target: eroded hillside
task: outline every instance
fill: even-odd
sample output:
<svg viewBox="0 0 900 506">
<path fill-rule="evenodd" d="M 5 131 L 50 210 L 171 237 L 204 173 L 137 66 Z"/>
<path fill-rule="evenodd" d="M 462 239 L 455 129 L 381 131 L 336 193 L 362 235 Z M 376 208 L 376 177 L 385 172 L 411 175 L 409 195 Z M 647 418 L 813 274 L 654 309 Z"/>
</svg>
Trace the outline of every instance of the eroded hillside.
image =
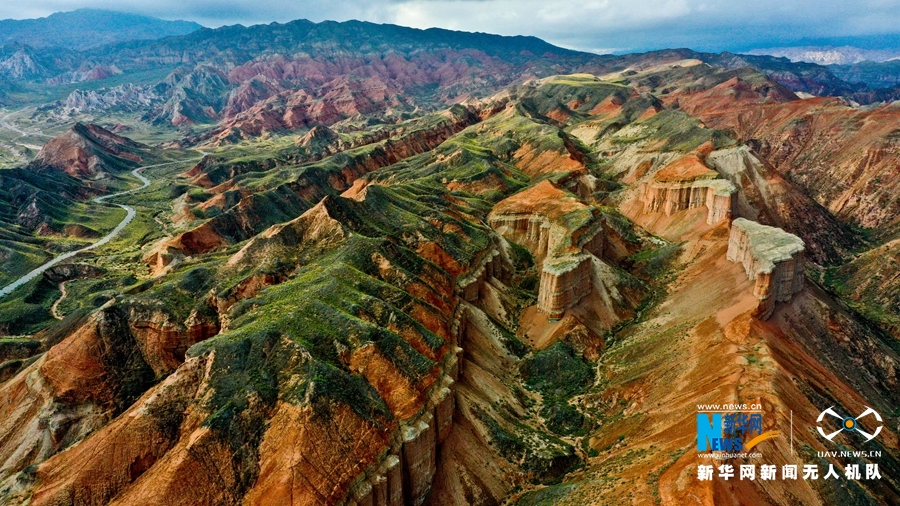
<svg viewBox="0 0 900 506">
<path fill-rule="evenodd" d="M 784 436 L 759 446 L 766 463 L 814 463 L 825 446 L 814 430 L 818 413 L 829 404 L 855 414 L 870 406 L 887 415 L 899 400 L 897 340 L 843 301 L 818 279 L 826 271 L 859 280 L 858 267 L 839 266 L 865 245 L 850 218 L 878 200 L 840 212 L 829 199 L 835 184 L 820 192 L 800 175 L 821 165 L 785 165 L 773 140 L 738 129 L 729 115 L 819 107 L 817 99 L 803 100 L 762 74 L 666 60 L 607 75 L 575 74 L 532 80 L 495 95 L 415 117 L 360 121 L 373 102 L 341 102 L 345 110 L 327 108 L 329 100 L 281 94 L 243 111 L 235 95 L 232 120 L 191 141 L 210 153 L 188 171 L 166 169 L 145 195 L 143 235 L 110 245 L 27 290 L 25 297 L 53 299 L 52 280 L 68 279 L 69 296 L 54 306 L 64 319 L 32 337 L 0 340 L 0 501 L 10 504 L 610 504 L 829 504 L 900 500 L 896 429 L 887 423 L 878 441 L 883 479 L 843 487 L 824 481 L 698 481 L 695 414 L 698 403 L 762 404 L 768 429 L 796 425 L 792 447 Z M 69 177 L 93 178 L 92 165 L 64 162 Z M 286 126 L 285 103 L 307 119 Z M 383 88 L 364 88 L 390 101 Z"/>
</svg>

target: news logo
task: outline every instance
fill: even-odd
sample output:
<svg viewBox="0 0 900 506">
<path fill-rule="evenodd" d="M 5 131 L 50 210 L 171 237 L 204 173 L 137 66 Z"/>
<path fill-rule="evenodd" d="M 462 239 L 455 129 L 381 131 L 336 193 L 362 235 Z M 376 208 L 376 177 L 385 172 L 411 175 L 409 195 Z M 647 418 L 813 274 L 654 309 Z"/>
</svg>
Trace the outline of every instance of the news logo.
<svg viewBox="0 0 900 506">
<path fill-rule="evenodd" d="M 698 481 L 731 480 L 767 481 L 779 479 L 779 466 L 772 464 L 734 463 L 735 459 L 750 459 L 764 457 L 759 451 L 750 454 L 751 449 L 763 441 L 780 436 L 779 431 L 764 431 L 763 415 L 760 404 L 697 405 L 697 443 L 698 457 L 715 463 L 697 465 L 697 477 Z M 791 462 L 780 465 L 780 479 L 809 481 L 826 480 L 846 481 L 877 480 L 882 479 L 878 463 L 870 461 L 882 457 L 882 450 L 855 450 L 821 451 L 816 452 L 817 459 L 826 459 L 825 463 L 804 463 L 793 455 L 793 411 L 790 415 L 790 433 Z M 879 413 L 868 407 L 858 416 L 842 416 L 832 406 L 821 412 L 817 420 L 817 428 L 820 435 L 831 442 L 841 432 L 857 432 L 868 442 L 879 435 L 883 427 L 883 419 Z M 842 466 L 834 459 L 848 459 Z M 863 418 L 867 426 L 862 425 Z"/>
<path fill-rule="evenodd" d="M 736 413 L 697 413 L 697 452 L 717 451 L 730 452 L 746 452 L 765 440 L 780 436 L 778 431 L 763 431 L 763 415 L 759 413 L 734 412 Z"/>
</svg>

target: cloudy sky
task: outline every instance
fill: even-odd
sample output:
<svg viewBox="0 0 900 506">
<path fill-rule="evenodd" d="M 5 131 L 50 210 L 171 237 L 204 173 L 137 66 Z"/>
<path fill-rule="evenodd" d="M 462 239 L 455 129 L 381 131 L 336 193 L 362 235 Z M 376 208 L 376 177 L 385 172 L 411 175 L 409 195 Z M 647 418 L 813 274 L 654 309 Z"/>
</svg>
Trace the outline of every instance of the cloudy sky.
<svg viewBox="0 0 900 506">
<path fill-rule="evenodd" d="M 315 21 L 357 19 L 423 28 L 434 27 L 515 35 L 534 35 L 564 47 L 599 52 L 620 52 L 675 47 L 688 47 L 700 50 L 737 50 L 806 44 L 849 43 L 880 46 L 898 44 L 900 29 L 900 0 L 567 0 L 336 0 L 328 1 L 288 0 L 15 0 L 0 2 L 0 18 L 18 19 L 40 17 L 56 12 L 86 7 L 125 11 L 172 19 L 192 20 L 210 27 L 239 23 L 246 25 L 304 18 Z"/>
</svg>

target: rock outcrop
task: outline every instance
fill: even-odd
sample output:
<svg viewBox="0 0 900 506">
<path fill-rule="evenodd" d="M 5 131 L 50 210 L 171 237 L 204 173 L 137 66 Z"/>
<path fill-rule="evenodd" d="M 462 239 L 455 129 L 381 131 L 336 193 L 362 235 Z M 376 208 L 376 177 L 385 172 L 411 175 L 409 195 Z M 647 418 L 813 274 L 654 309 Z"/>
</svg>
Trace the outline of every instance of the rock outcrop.
<svg viewBox="0 0 900 506">
<path fill-rule="evenodd" d="M 408 504 L 419 505 L 424 502 L 432 486 L 437 466 L 438 445 L 446 439 L 452 427 L 455 404 L 454 382 L 448 375 L 434 391 L 428 404 L 433 407 L 427 410 L 419 417 L 404 424 L 394 441 L 390 453 L 378 463 L 372 466 L 355 481 L 349 491 L 347 505 L 352 506 L 400 506 Z"/>
<path fill-rule="evenodd" d="M 502 278 L 508 275 L 510 269 L 507 267 L 504 275 L 504 267 L 500 253 L 498 249 L 492 248 L 477 262 L 471 271 L 458 279 L 457 286 L 463 300 L 470 302 L 477 300 L 486 282 L 491 278 Z"/>
<path fill-rule="evenodd" d="M 129 83 L 124 85 L 120 85 L 115 87 L 84 91 L 76 89 L 64 99 L 45 107 L 49 109 L 55 109 L 55 112 L 63 117 L 69 117 L 101 110 L 107 110 L 115 107 L 129 112 L 140 111 L 147 108 L 161 98 L 148 86 L 136 86 Z M 85 80 L 97 80 L 89 76 L 85 76 Z"/>
<path fill-rule="evenodd" d="M 806 246 L 806 257 L 820 264 L 830 264 L 840 261 L 848 250 L 854 247 L 855 240 L 853 231 L 846 224 L 841 222 L 824 207 L 806 194 L 803 189 L 787 178 L 762 158 L 748 144 L 711 152 L 704 161 L 738 187 L 739 191 L 734 197 L 734 215 L 780 228 L 801 238 Z"/>
<path fill-rule="evenodd" d="M 591 254 L 582 254 L 555 258 L 544 263 L 544 267 L 541 273 L 538 297 L 538 309 L 549 314 L 551 319 L 560 319 L 567 309 L 574 306 L 592 290 L 591 267 Z"/>
<path fill-rule="evenodd" d="M 497 204 L 488 217 L 489 225 L 503 237 L 524 247 L 534 256 L 541 272 L 538 296 L 538 310 L 547 313 L 551 319 L 558 319 L 592 290 L 591 273 L 591 256 L 601 256 L 604 245 L 603 227 L 596 208 L 586 205 L 574 196 L 562 190 L 546 180 Z"/>
<path fill-rule="evenodd" d="M 768 319 L 774 311 L 775 302 L 787 302 L 804 287 L 804 256 L 805 246 L 801 239 L 778 228 L 767 226 L 738 217 L 732 224 L 727 253 L 728 261 L 742 263 L 749 278 L 756 281 L 754 294 L 760 301 L 755 315 L 761 319 Z"/>
<path fill-rule="evenodd" d="M 730 182 L 720 178 L 717 172 L 708 168 L 696 155 L 690 154 L 673 162 L 657 172 L 652 181 L 641 185 L 641 199 L 644 205 L 644 213 L 662 212 L 668 216 L 680 211 L 706 206 L 708 210 L 707 223 L 715 224 L 729 218 L 732 213 L 732 197 L 738 189 Z"/>
<path fill-rule="evenodd" d="M 378 78 L 355 79 L 339 78 L 331 82 L 328 87 L 318 90 L 301 89 L 285 91 L 269 97 L 240 112 L 229 109 L 234 115 L 226 119 L 218 129 L 219 137 L 224 132 L 229 134 L 234 130 L 247 137 L 257 136 L 266 132 L 289 130 L 318 125 L 331 125 L 353 116 L 382 114 L 391 109 L 403 110 L 409 107 L 402 99 L 402 90 L 389 80 L 382 80 Z"/>
<path fill-rule="evenodd" d="M 897 123 L 900 118 L 900 109 L 895 102 L 872 108 L 854 107 L 843 98 L 822 96 L 803 100 L 793 100 L 761 107 L 752 103 L 740 104 L 722 102 L 719 98 L 704 92 L 680 99 L 681 109 L 700 119 L 711 128 L 735 131 L 739 140 L 749 143 L 760 158 L 768 163 L 781 174 L 789 174 L 790 183 L 800 187 L 801 191 L 826 208 L 843 222 L 852 222 L 867 228 L 877 228 L 896 225 L 898 218 L 897 207 L 899 179 L 894 172 L 898 153 Z M 813 247 L 808 238 L 804 237 L 809 247 Z"/>
<path fill-rule="evenodd" d="M 98 277 L 103 275 L 105 271 L 98 267 L 89 264 L 79 263 L 69 263 L 57 265 L 49 269 L 44 273 L 44 277 L 55 283 L 59 283 L 76 279 Z"/>
</svg>

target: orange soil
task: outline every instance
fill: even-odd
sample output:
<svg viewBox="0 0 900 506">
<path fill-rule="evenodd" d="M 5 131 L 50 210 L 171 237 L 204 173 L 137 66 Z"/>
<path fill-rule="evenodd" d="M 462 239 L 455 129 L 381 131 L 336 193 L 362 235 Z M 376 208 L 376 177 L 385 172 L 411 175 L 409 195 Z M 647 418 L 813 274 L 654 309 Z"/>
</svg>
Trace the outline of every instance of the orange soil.
<svg viewBox="0 0 900 506">
<path fill-rule="evenodd" d="M 551 219 L 555 219 L 572 212 L 589 208 L 585 204 L 570 194 L 558 188 L 549 181 L 545 180 L 500 202 L 493 208 L 492 213 L 496 215 L 509 214 L 531 214 L 545 216 Z"/>
<path fill-rule="evenodd" d="M 655 180 L 662 182 L 688 182 L 703 178 L 709 178 L 717 176 L 717 172 L 708 168 L 704 162 L 696 154 L 688 154 L 672 162 L 656 173 Z"/>
<path fill-rule="evenodd" d="M 611 95 L 600 102 L 589 111 L 589 114 L 593 116 L 608 116 L 613 114 L 617 114 L 621 111 L 621 107 L 624 102 L 622 99 Z"/>
<path fill-rule="evenodd" d="M 572 158 L 568 152 L 558 152 L 550 150 L 536 150 L 529 144 L 525 144 L 514 153 L 512 158 L 516 160 L 516 167 L 530 177 L 534 177 L 544 174 L 563 172 L 587 172 L 586 167 L 580 162 Z"/>
</svg>

